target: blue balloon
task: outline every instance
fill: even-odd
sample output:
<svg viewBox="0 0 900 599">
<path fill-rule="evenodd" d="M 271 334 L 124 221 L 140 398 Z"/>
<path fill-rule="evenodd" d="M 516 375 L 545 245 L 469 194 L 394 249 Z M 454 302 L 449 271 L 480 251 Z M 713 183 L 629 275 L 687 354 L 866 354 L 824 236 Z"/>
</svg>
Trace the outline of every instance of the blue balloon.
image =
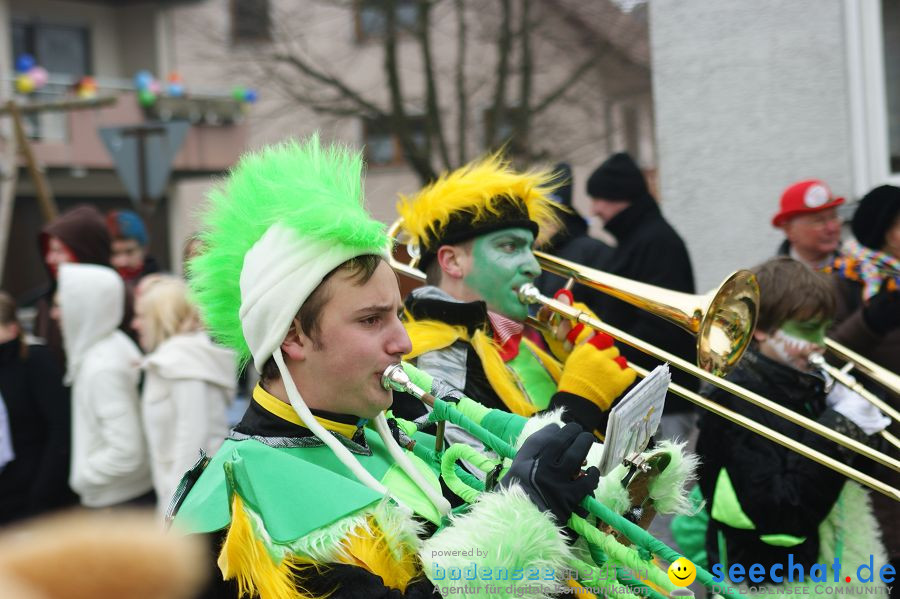
<svg viewBox="0 0 900 599">
<path fill-rule="evenodd" d="M 185 90 L 183 85 L 179 83 L 169 83 L 167 87 L 167 94 L 172 97 L 183 97 Z"/>
<path fill-rule="evenodd" d="M 258 98 L 258 95 L 255 89 L 247 89 L 244 94 L 244 101 L 251 104 L 256 102 Z"/>
<path fill-rule="evenodd" d="M 33 56 L 27 53 L 23 53 L 18 56 L 15 62 L 15 67 L 16 71 L 21 73 L 26 72 L 30 70 L 35 66 L 36 62 Z"/>
<path fill-rule="evenodd" d="M 148 71 L 142 70 L 135 75 L 134 80 L 135 87 L 139 90 L 147 90 L 154 79 L 152 74 Z"/>
</svg>

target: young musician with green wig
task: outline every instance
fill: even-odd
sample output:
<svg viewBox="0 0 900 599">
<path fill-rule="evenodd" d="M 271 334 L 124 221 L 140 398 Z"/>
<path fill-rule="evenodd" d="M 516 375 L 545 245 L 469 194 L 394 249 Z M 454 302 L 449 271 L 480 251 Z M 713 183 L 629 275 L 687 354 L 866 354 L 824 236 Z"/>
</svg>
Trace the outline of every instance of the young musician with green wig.
<svg viewBox="0 0 900 599">
<path fill-rule="evenodd" d="M 452 514 L 433 470 L 406 448 L 411 441 L 386 413 L 393 395 L 380 384 L 383 371 L 412 349 L 399 315 L 402 305 L 396 278 L 384 258 L 390 245 L 382 226 L 363 210 L 360 155 L 339 147 L 323 147 L 316 136 L 302 143 L 289 142 L 245 156 L 222 186 L 211 194 L 202 240 L 205 250 L 190 262 L 190 283 L 211 335 L 255 365 L 262 375 L 245 415 L 213 458 L 201 461 L 185 478 L 173 502 L 174 526 L 183 532 L 210 535 L 217 558 L 215 592 L 220 596 L 301 597 L 432 597 L 444 571 L 470 566 L 474 554 L 480 568 L 530 568 L 560 573 L 571 563 L 572 549 L 561 528 L 582 499 L 598 485 L 598 469 L 581 467 L 594 438 L 575 424 L 544 427 L 526 440 L 498 488 Z M 489 596 L 485 585 L 469 596 Z"/>
</svg>

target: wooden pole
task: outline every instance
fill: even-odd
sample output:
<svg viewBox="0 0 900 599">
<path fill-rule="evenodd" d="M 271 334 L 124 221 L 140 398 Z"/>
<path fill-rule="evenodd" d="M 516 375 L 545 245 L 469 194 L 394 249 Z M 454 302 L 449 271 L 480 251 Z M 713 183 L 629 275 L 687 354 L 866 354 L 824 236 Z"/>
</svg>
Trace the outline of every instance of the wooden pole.
<svg viewBox="0 0 900 599">
<path fill-rule="evenodd" d="M 0 174 L 4 178 L 0 182 L 0 285 L 2 287 L 5 265 L 15 201 L 15 191 L 18 174 L 18 168 L 16 163 L 17 149 L 16 137 L 9 140 L 7 153 L 8 157 Z"/>
<path fill-rule="evenodd" d="M 58 210 L 51 191 L 42 171 L 39 167 L 36 160 L 29 141 L 25 134 L 21 110 L 14 100 L 7 101 L 6 109 L 12 118 L 14 126 L 17 144 L 25 160 L 30 177 L 34 183 L 37 199 L 45 222 L 50 222 L 58 216 Z"/>
<path fill-rule="evenodd" d="M 68 111 L 82 109 L 98 108 L 116 103 L 117 97 L 113 96 L 102 96 L 104 97 L 77 99 L 70 99 L 31 103 L 23 105 L 16 105 L 20 114 L 24 115 L 44 112 L 61 111 Z M 4 107 L 0 107 L 0 116 L 8 114 L 12 112 L 8 104 Z"/>
</svg>

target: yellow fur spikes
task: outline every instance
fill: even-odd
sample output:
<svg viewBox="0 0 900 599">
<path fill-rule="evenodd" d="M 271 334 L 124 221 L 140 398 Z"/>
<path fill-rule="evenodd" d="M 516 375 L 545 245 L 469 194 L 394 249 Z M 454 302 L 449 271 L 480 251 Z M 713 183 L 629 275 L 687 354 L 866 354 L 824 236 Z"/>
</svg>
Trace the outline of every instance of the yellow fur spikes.
<svg viewBox="0 0 900 599">
<path fill-rule="evenodd" d="M 557 187 L 554 183 L 554 172 L 550 170 L 535 170 L 520 172 L 513 170 L 509 162 L 503 159 L 499 153 L 495 153 L 441 176 L 412 197 L 401 196 L 397 209 L 404 222 L 405 229 L 420 246 L 426 240 L 441 237 L 441 231 L 448 224 L 455 213 L 466 212 L 474 224 L 500 214 L 500 206 L 511 199 L 523 202 L 529 218 L 540 225 L 557 220 L 550 195 Z"/>
<path fill-rule="evenodd" d="M 218 564 L 225 580 L 236 579 L 239 597 L 254 597 L 258 595 L 261 599 L 321 599 L 304 593 L 298 583 L 298 574 L 304 569 L 317 566 L 314 563 L 285 556 L 278 562 L 274 561 L 265 544 L 254 531 L 254 525 L 239 496 L 234 493 L 232 507 L 232 521 L 218 559 Z"/>
</svg>

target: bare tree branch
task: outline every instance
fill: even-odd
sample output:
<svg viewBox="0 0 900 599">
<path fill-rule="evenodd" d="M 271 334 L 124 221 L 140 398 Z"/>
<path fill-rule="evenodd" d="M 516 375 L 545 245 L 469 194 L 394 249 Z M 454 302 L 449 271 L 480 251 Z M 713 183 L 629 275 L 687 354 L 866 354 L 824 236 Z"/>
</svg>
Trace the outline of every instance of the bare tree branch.
<svg viewBox="0 0 900 599">
<path fill-rule="evenodd" d="M 291 66 L 304 75 L 337 91 L 344 97 L 354 102 L 364 112 L 373 117 L 377 116 L 382 117 L 386 116 L 384 111 L 374 104 L 361 96 L 342 81 L 333 76 L 318 70 L 308 63 L 302 60 L 297 55 L 274 52 L 268 56 L 273 61 Z"/>
<path fill-rule="evenodd" d="M 438 95 L 431 49 L 431 43 L 430 0 L 420 0 L 419 4 L 420 8 L 418 19 L 418 34 L 422 56 L 426 85 L 426 125 L 429 135 L 429 139 L 434 138 L 437 143 L 438 149 L 445 169 L 449 170 L 452 168 L 447 144 L 445 139 L 441 114 L 437 99 Z"/>
<path fill-rule="evenodd" d="M 384 49 L 385 53 L 384 66 L 387 77 L 391 100 L 391 107 L 390 118 L 392 127 L 400 142 L 407 160 L 423 182 L 427 182 L 436 178 L 436 174 L 431 166 L 429 156 L 416 146 L 410 131 L 409 122 L 404 105 L 402 88 L 398 70 L 396 45 L 397 39 L 396 12 L 396 0 L 385 0 L 384 6 L 386 25 L 384 39 Z"/>
<path fill-rule="evenodd" d="M 521 58 L 520 59 L 520 96 L 513 134 L 513 149 L 518 148 L 528 153 L 530 147 L 529 138 L 531 123 L 531 100 L 533 80 L 533 58 L 531 44 L 531 33 L 532 29 L 531 16 L 531 0 L 522 0 L 522 5 L 519 32 Z"/>
<path fill-rule="evenodd" d="M 506 88 L 509 71 L 509 61 L 512 42 L 511 23 L 511 0 L 501 0 L 502 8 L 500 30 L 497 42 L 497 63 L 494 96 L 487 128 L 487 147 L 494 147 L 497 142 L 497 135 L 498 127 L 504 120 L 506 109 Z"/>
<path fill-rule="evenodd" d="M 466 88 L 465 65 L 467 38 L 467 30 L 465 14 L 465 0 L 455 0 L 455 6 L 457 21 L 457 58 L 455 75 L 457 104 L 457 126 L 458 160 L 459 164 L 467 163 L 467 148 L 466 133 L 468 125 L 468 96 Z"/>
<path fill-rule="evenodd" d="M 544 96 L 535 106 L 531 111 L 532 116 L 540 114 L 563 97 L 570 87 L 580 79 L 593 67 L 599 57 L 592 55 L 581 63 L 570 73 L 568 77 L 553 90 Z"/>
</svg>

